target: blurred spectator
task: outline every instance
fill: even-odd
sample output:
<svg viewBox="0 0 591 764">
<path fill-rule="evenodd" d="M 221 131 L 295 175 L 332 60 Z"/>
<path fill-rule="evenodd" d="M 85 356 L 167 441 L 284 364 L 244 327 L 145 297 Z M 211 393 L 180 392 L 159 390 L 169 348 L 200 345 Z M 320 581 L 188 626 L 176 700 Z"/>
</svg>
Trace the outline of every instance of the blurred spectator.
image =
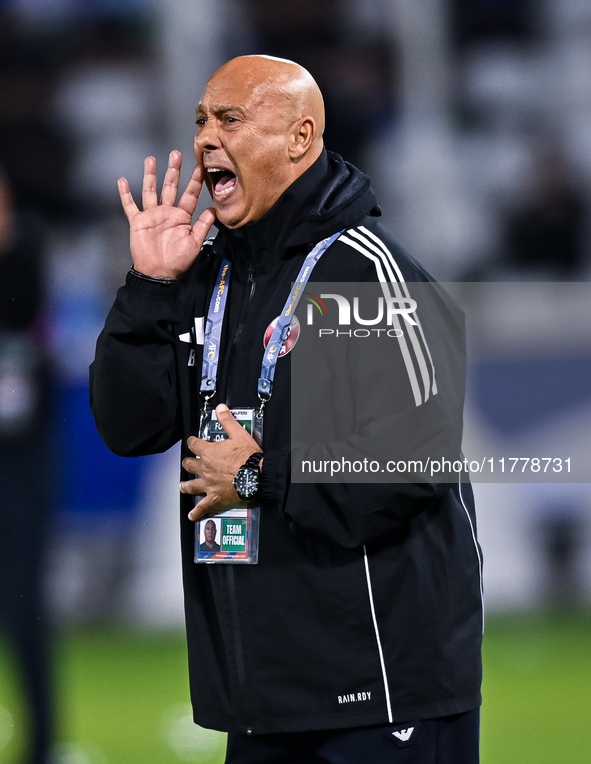
<svg viewBox="0 0 591 764">
<path fill-rule="evenodd" d="M 0 163 L 11 178 L 13 196 L 18 207 L 36 211 L 47 218 L 61 220 L 71 213 L 70 201 L 66 192 L 66 179 L 69 157 L 69 151 L 65 140 L 54 127 L 49 118 L 53 79 L 59 59 L 57 46 L 50 46 L 48 40 L 42 41 L 24 37 L 8 12 L 0 7 Z"/>
<path fill-rule="evenodd" d="M 590 514 L 588 492 L 584 484 L 571 484 L 558 483 L 541 485 L 530 484 L 521 486 L 520 494 L 523 507 L 529 511 L 533 527 L 533 537 L 540 563 L 540 587 L 544 603 L 554 608 L 565 609 L 583 606 L 587 598 L 585 592 L 585 561 L 587 550 Z"/>
<path fill-rule="evenodd" d="M 570 171 L 563 155 L 557 148 L 548 147 L 535 154 L 529 194 L 517 208 L 509 214 L 506 229 L 507 247 L 506 252 L 509 265 L 522 269 L 531 270 L 548 269 L 556 277 L 566 279 L 574 277 L 584 265 L 585 255 L 584 238 L 587 222 L 587 207 L 585 195 Z"/>
<path fill-rule="evenodd" d="M 52 501 L 51 478 L 51 452 L 48 435 L 48 380 L 38 321 L 42 295 L 41 284 L 40 242 L 36 226 L 17 214 L 7 180 L 0 175 L 0 628 L 9 641 L 19 666 L 29 710 L 31 730 L 28 736 L 27 764 L 45 764 L 53 730 L 53 713 L 51 701 L 48 628 L 42 587 L 49 517 Z"/>
<path fill-rule="evenodd" d="M 483 40 L 516 38 L 521 39 L 529 38 L 533 33 L 531 0 L 451 0 L 451 10 L 456 41 L 461 45 L 472 42 L 477 39 Z"/>
<path fill-rule="evenodd" d="M 568 504 L 565 508 L 559 506 L 555 507 L 553 512 L 547 512 L 540 522 L 540 530 L 547 571 L 546 594 L 549 604 L 563 608 L 578 605 L 584 601 L 579 561 L 584 544 L 583 542 L 585 526 L 581 512 L 577 513 L 578 507 L 573 511 Z"/>
<path fill-rule="evenodd" d="M 325 97 L 326 115 L 325 143 L 328 149 L 339 153 L 348 161 L 363 169 L 365 149 L 370 141 L 390 126 L 395 112 L 394 96 L 396 73 L 396 54 L 387 33 L 383 36 L 374 31 L 357 29 L 351 34 L 347 28 L 345 3 L 340 0 L 329 0 L 319 3 L 314 0 L 299 0 L 296 13 L 286 15 L 284 7 L 273 0 L 245 0 L 246 9 L 257 41 L 256 52 L 294 60 L 309 70 L 317 81 Z"/>
<path fill-rule="evenodd" d="M 115 182 L 123 173 L 132 180 L 146 155 L 158 152 L 158 137 L 166 118 L 162 111 L 154 108 L 156 83 L 151 0 L 71 0 L 39 3 L 34 0 L 0 0 L 0 163 L 10 180 L 10 196 L 18 215 L 20 233 L 0 266 L 1 330 L 18 322 L 18 343 L 12 333 L 6 347 L 19 358 L 30 377 L 3 375 L 5 403 L 23 407 L 23 431 L 7 437 L 1 465 L 3 475 L 11 473 L 27 495 L 30 545 L 44 555 L 44 529 L 30 515 L 48 510 L 39 488 L 46 462 L 34 469 L 40 480 L 24 481 L 25 460 L 46 450 L 40 440 L 51 438 L 56 464 L 54 475 L 57 522 L 50 552 L 48 585 L 51 613 L 58 618 L 113 618 L 128 574 L 128 557 L 121 552 L 128 542 L 140 465 L 124 470 L 98 441 L 87 403 L 87 370 L 103 320 L 109 279 L 120 283 L 129 265 L 129 252 L 120 228 L 124 227 Z M 50 340 L 53 364 L 51 418 L 46 397 L 47 377 L 39 341 L 40 272 L 38 227 L 43 226 L 43 255 L 47 271 L 43 286 L 45 302 L 51 306 Z M 105 479 L 90 497 L 83 476 L 88 457 L 105 472 Z M 30 587 L 40 587 L 41 559 L 35 565 L 26 557 L 2 559 L 2 569 L 30 563 Z M 27 516 L 20 503 L 15 509 L 14 523 Z M 0 553 L 8 536 L 2 519 Z M 30 596 L 32 612 L 40 594 Z M 11 415 L 0 415 L 6 429 Z M 0 496 L 5 504 L 6 486 Z M 18 555 L 16 543 L 10 554 Z"/>
</svg>

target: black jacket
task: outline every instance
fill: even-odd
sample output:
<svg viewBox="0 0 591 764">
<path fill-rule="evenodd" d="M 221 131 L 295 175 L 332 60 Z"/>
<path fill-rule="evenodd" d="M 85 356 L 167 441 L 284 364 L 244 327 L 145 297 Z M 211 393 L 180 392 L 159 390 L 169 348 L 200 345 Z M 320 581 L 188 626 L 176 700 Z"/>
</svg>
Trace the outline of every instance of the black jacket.
<svg viewBox="0 0 591 764">
<path fill-rule="evenodd" d="M 480 704 L 481 560 L 476 538 L 472 493 L 469 484 L 296 482 L 290 479 L 290 365 L 295 352 L 278 359 L 273 396 L 265 412 L 263 488 L 258 565 L 194 565 L 194 524 L 186 518 L 193 499 L 182 494 L 180 516 L 191 691 L 196 723 L 227 731 L 260 733 L 348 727 L 437 717 L 472 709 Z M 91 405 L 101 437 L 116 454 L 131 456 L 165 451 L 181 438 L 187 456 L 186 439 L 198 430 L 202 345 L 196 345 L 195 327 L 207 309 L 222 257 L 232 260 L 233 269 L 224 324 L 217 395 L 212 404 L 224 402 L 231 407 L 256 406 L 265 330 L 281 311 L 304 258 L 318 240 L 344 228 L 347 232 L 325 253 L 312 274 L 315 282 L 374 282 L 395 271 L 399 281 L 432 283 L 431 277 L 376 222 L 380 212 L 367 177 L 335 155 L 324 153 L 311 169 L 298 179 L 262 219 L 232 232 L 222 227 L 180 282 L 164 286 L 128 276 L 107 319 L 91 370 Z M 462 383 L 445 382 L 452 343 L 461 351 L 461 331 L 439 352 L 428 353 L 429 325 L 409 339 L 403 354 L 395 343 L 387 376 L 358 371 L 370 399 L 384 400 L 384 417 L 359 428 L 387 425 L 411 438 L 421 431 L 420 417 L 424 411 L 438 411 L 433 420 L 461 436 Z M 460 321 L 450 308 L 439 306 L 436 326 Z M 340 454 L 355 454 L 357 432 L 339 444 Z M 334 445 L 307 444 L 311 458 Z M 400 377 L 395 397 L 390 392 L 388 374 Z"/>
</svg>

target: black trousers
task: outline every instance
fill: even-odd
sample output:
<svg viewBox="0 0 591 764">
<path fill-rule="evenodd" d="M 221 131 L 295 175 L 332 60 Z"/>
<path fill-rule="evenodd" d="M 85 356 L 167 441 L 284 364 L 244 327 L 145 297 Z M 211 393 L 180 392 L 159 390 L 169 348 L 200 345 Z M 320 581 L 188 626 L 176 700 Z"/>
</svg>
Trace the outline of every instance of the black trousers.
<svg viewBox="0 0 591 764">
<path fill-rule="evenodd" d="M 226 760 L 227 764 L 479 764 L 479 708 L 468 712 L 438 719 L 407 722 L 403 724 L 357 728 L 353 729 L 260 735 L 229 734 Z"/>
</svg>

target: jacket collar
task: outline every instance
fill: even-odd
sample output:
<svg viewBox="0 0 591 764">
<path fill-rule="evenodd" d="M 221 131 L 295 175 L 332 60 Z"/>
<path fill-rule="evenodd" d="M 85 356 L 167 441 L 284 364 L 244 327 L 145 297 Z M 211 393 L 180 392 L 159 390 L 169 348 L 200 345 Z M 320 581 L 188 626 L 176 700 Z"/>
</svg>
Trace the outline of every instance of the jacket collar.
<svg viewBox="0 0 591 764">
<path fill-rule="evenodd" d="M 264 270 L 283 257 L 289 257 L 297 246 L 311 245 L 337 231 L 357 223 L 366 214 L 382 215 L 371 187 L 369 178 L 337 155 L 324 150 L 316 162 L 283 193 L 270 210 L 258 220 L 237 229 L 229 229 L 217 221 L 218 237 L 231 252 L 233 261 L 238 265 L 249 264 Z"/>
</svg>

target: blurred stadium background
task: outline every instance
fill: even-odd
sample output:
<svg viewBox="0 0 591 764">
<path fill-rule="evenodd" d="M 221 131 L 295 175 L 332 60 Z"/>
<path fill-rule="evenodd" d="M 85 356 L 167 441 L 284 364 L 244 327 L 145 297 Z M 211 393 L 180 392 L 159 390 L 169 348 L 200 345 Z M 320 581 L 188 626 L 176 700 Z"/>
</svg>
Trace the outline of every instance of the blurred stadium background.
<svg viewBox="0 0 591 764">
<path fill-rule="evenodd" d="M 466 454 L 573 457 L 591 464 L 591 320 L 586 286 L 591 270 L 591 4 L 586 0 L 261 0 L 0 0 L 0 763 L 5 764 L 163 764 L 223 761 L 224 736 L 194 727 L 188 702 L 177 525 L 177 452 L 135 461 L 115 458 L 99 443 L 88 408 L 87 371 L 104 317 L 130 263 L 125 219 L 120 211 L 115 182 L 122 174 L 138 189 L 144 156 L 154 154 L 163 168 L 170 148 L 181 149 L 190 172 L 195 107 L 208 75 L 231 56 L 263 52 L 296 60 L 310 69 L 327 96 L 327 145 L 371 175 L 383 208 L 385 225 L 443 282 L 520 283 L 518 291 L 474 288 L 465 293 L 470 325 L 471 360 L 466 411 Z M 481 540 L 484 551 L 487 610 L 482 757 L 484 764 L 577 764 L 590 761 L 591 645 L 591 489 L 583 473 L 573 483 L 476 484 Z M 25 760 L 26 749 L 36 740 L 37 754 Z"/>
</svg>

